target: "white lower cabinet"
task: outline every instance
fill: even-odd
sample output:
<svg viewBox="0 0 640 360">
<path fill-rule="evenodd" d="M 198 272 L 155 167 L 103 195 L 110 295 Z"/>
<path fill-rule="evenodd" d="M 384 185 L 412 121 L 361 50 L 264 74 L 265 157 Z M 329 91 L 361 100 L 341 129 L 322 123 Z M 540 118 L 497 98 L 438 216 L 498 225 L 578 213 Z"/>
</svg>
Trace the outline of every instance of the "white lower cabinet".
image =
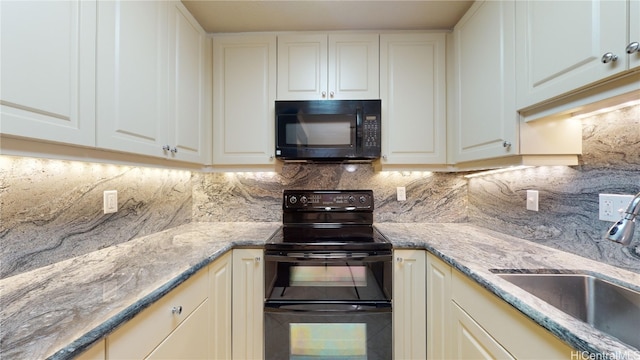
<svg viewBox="0 0 640 360">
<path fill-rule="evenodd" d="M 452 271 L 451 293 L 454 334 L 453 339 L 453 358 L 506 358 L 529 359 L 565 359 L 570 358 L 573 349 L 514 308 L 491 293 L 458 271 Z"/>
<path fill-rule="evenodd" d="M 428 252 L 426 265 L 427 301 L 427 359 L 452 359 L 450 346 L 452 334 L 451 299 L 451 270 L 450 266 Z"/>
<path fill-rule="evenodd" d="M 205 319 L 208 311 L 207 307 L 202 308 L 201 305 L 206 302 L 208 291 L 208 270 L 197 273 L 119 328 L 107 337 L 107 359 L 141 359 L 146 358 L 175 331 L 176 335 L 183 330 L 178 327 L 197 309 L 204 310 Z M 191 349 L 199 353 L 207 351 L 208 326 L 206 322 L 203 327 L 194 331 L 193 327 L 202 324 L 197 322 L 186 325 L 187 333 L 200 332 L 204 334 L 204 342 L 192 345 L 201 349 Z M 185 335 L 177 335 L 176 339 L 170 340 L 169 344 L 177 347 L 180 338 L 184 339 Z M 170 351 L 164 348 L 163 352 Z"/>
<path fill-rule="evenodd" d="M 148 359 L 205 359 L 210 358 L 208 351 L 209 332 L 207 331 L 209 324 L 209 305 L 207 299 L 195 310 L 146 358 Z"/>
<path fill-rule="evenodd" d="M 233 301 L 232 314 L 232 359 L 263 359 L 263 317 L 264 295 L 264 282 L 263 249 L 235 249 L 233 253 L 233 277 L 232 297 Z"/>
<path fill-rule="evenodd" d="M 211 358 L 216 359 L 231 359 L 231 332 L 232 324 L 231 320 L 232 306 L 232 252 L 228 252 L 209 266 L 209 300 L 210 339 L 209 343 Z"/>
<path fill-rule="evenodd" d="M 426 359 L 426 353 L 426 289 L 425 274 L 426 254 L 424 250 L 394 250 L 393 279 L 393 338 L 394 356 L 395 360 L 406 359 Z"/>
<path fill-rule="evenodd" d="M 452 303 L 451 307 L 453 332 L 452 343 L 453 347 L 451 352 L 452 358 L 459 359 L 513 359 L 513 356 L 507 351 L 488 333 L 463 310 L 457 304 Z"/>
</svg>

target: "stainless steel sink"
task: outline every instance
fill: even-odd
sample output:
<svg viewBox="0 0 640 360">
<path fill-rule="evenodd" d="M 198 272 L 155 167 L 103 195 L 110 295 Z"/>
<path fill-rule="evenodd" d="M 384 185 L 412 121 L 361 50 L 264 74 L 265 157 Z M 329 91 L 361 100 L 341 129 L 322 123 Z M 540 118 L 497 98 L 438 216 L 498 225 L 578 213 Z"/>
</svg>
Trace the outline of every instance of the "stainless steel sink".
<svg viewBox="0 0 640 360">
<path fill-rule="evenodd" d="M 492 270 L 497 275 L 570 315 L 589 324 L 599 330 L 615 337 L 627 344 L 640 350 L 640 292 L 621 286 L 588 274 L 575 273 L 569 274 L 509 273 L 500 273 L 500 270 Z"/>
</svg>

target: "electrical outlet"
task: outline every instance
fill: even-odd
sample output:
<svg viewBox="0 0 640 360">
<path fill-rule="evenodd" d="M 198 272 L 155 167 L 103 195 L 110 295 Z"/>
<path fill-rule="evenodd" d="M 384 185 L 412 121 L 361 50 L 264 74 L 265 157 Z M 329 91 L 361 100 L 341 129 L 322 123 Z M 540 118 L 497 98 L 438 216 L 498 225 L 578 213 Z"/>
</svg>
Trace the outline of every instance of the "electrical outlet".
<svg viewBox="0 0 640 360">
<path fill-rule="evenodd" d="M 633 199 L 633 195 L 604 194 L 603 194 L 599 194 L 599 219 L 605 221 L 616 222 L 622 218 L 622 215 L 627 208 L 629 204 Z"/>
<path fill-rule="evenodd" d="M 404 187 L 397 187 L 397 201 L 406 201 L 406 188 Z"/>
<path fill-rule="evenodd" d="M 104 191 L 103 196 L 103 210 L 104 214 L 113 213 L 117 212 L 118 208 L 117 195 L 117 190 L 111 190 L 107 191 Z"/>
<path fill-rule="evenodd" d="M 537 190 L 527 190 L 527 194 L 526 205 L 527 210 L 536 211 L 538 211 L 538 201 L 539 197 L 538 196 L 539 194 Z"/>
</svg>

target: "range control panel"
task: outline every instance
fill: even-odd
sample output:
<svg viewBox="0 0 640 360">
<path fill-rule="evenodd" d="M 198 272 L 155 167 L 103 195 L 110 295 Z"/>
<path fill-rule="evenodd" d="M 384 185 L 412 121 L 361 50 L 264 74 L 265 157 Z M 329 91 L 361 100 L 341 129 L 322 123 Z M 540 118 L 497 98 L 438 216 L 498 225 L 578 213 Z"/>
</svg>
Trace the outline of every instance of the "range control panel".
<svg viewBox="0 0 640 360">
<path fill-rule="evenodd" d="M 283 209 L 291 211 L 301 210 L 302 211 L 328 211 L 335 210 L 339 211 L 360 210 L 373 210 L 373 192 L 370 190 L 285 190 L 283 198 Z"/>
</svg>

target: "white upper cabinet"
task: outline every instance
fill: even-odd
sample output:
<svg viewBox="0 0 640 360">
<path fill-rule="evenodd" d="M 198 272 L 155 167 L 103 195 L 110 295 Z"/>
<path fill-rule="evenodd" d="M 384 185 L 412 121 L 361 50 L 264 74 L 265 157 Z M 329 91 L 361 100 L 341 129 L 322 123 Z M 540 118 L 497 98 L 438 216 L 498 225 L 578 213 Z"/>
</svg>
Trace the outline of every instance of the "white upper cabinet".
<svg viewBox="0 0 640 360">
<path fill-rule="evenodd" d="M 96 2 L 91 1 L 0 1 L 1 49 L 0 130 L 3 134 L 88 146 L 95 146 L 95 60 Z"/>
<path fill-rule="evenodd" d="M 166 143 L 167 133 L 167 99 L 168 21 L 167 6 L 165 2 L 139 1 L 101 1 L 98 5 L 99 22 L 98 27 L 98 50 L 97 73 L 98 73 L 97 145 L 101 148 L 154 156 L 163 156 L 163 147 Z"/>
<path fill-rule="evenodd" d="M 629 55 L 629 68 L 635 68 L 640 67 L 640 14 L 640 0 L 630 0 L 629 11 L 629 37 L 627 47 L 625 50 Z"/>
<path fill-rule="evenodd" d="M 213 165 L 267 165 L 274 164 L 275 136 L 274 112 L 276 87 L 276 35 L 246 35 L 216 35 L 213 39 L 213 77 L 214 81 L 213 96 Z"/>
<path fill-rule="evenodd" d="M 212 70 L 211 63 L 211 41 L 192 15 L 188 11 L 181 2 L 175 2 L 170 4 L 169 17 L 169 71 L 168 134 L 166 143 L 176 150 L 174 157 L 181 160 L 198 163 L 209 163 L 211 156 L 211 126 L 212 122 L 211 105 Z"/>
<path fill-rule="evenodd" d="M 607 1 L 600 0 L 580 1 L 530 1 L 516 1 L 516 13 L 517 35 L 516 48 L 518 72 L 517 109 L 523 109 L 586 86 L 598 81 L 621 73 L 629 68 L 629 60 L 631 57 L 637 66 L 639 54 L 627 55 L 625 49 L 629 43 L 628 21 L 638 24 L 638 11 L 629 15 L 628 10 L 630 2 L 621 0 Z M 637 38 L 640 32 L 635 29 L 631 35 Z M 637 8 L 637 0 L 633 0 L 630 7 Z"/>
<path fill-rule="evenodd" d="M 454 28 L 454 78 L 453 89 L 455 93 L 454 107 L 451 115 L 450 154 L 454 163 L 512 155 L 518 154 L 518 117 L 515 107 L 514 1 L 477 1 Z"/>
<path fill-rule="evenodd" d="M 278 73 L 277 96 L 279 100 L 311 100 L 334 99 L 379 99 L 379 36 L 375 34 L 363 34 L 295 34 L 278 36 Z"/>
<path fill-rule="evenodd" d="M 208 154 L 207 138 L 209 117 L 207 107 L 207 65 L 208 47 L 205 33 L 181 5 L 174 2 L 126 1 L 99 2 L 97 82 L 97 144 L 99 148 L 202 163 Z"/>
<path fill-rule="evenodd" d="M 399 33 L 395 34 L 381 34 L 380 39 L 380 97 L 382 101 L 382 166 L 391 165 L 426 165 L 446 163 L 446 122 L 445 35 L 434 33 Z"/>
</svg>

